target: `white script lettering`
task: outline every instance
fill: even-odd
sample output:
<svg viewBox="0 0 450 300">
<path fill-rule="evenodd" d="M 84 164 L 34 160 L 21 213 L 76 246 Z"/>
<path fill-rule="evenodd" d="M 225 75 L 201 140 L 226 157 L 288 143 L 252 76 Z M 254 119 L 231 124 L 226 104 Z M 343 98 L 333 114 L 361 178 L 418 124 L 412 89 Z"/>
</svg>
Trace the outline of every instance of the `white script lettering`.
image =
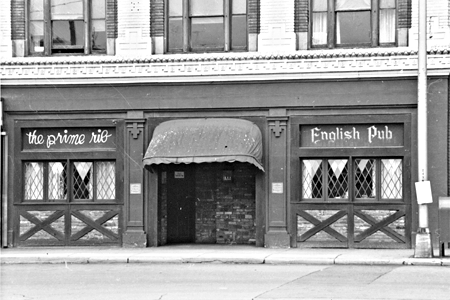
<svg viewBox="0 0 450 300">
<path fill-rule="evenodd" d="M 112 134 L 108 134 L 108 130 L 104 130 L 98 129 L 98 134 L 97 134 L 94 132 L 92 132 L 91 138 L 89 142 L 90 143 L 95 143 L 97 144 L 102 143 L 106 143 L 108 139 L 108 138 L 112 136 Z"/>
<path fill-rule="evenodd" d="M 44 143 L 44 139 L 43 135 L 36 135 L 36 130 L 35 130 L 32 132 L 26 133 L 26 136 L 28 136 L 28 142 L 30 145 L 34 144 L 39 145 Z"/>
<path fill-rule="evenodd" d="M 68 130 L 64 130 L 64 134 L 59 133 L 55 135 L 48 135 L 47 138 L 47 148 L 49 148 L 57 143 L 61 144 L 80 145 L 84 144 L 85 140 L 85 135 L 83 134 L 68 134 Z"/>
</svg>

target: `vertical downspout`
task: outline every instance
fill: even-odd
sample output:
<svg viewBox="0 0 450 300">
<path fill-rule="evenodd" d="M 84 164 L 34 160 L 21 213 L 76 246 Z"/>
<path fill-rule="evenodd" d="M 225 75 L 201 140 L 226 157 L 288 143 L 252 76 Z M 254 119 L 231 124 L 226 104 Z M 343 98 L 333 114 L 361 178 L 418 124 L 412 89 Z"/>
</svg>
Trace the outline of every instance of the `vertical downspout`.
<svg viewBox="0 0 450 300">
<path fill-rule="evenodd" d="M 1 228 L 2 229 L 1 236 L 1 247 L 8 247 L 8 212 L 7 189 L 7 158 L 8 160 L 7 151 L 7 139 L 6 132 L 3 131 L 3 100 L 1 97 L 0 102 L 0 163 L 0 173 L 2 179 L 0 183 L 1 201 L 1 215 L 2 219 Z"/>
<path fill-rule="evenodd" d="M 418 181 L 423 182 L 428 181 L 428 154 L 427 147 L 428 147 L 427 130 L 428 125 L 427 122 L 427 30 L 426 26 L 427 18 L 427 0 L 420 0 L 418 5 L 419 21 L 418 56 L 418 143 Z M 414 257 L 427 258 L 432 256 L 432 249 L 428 218 L 428 208 L 427 204 L 418 204 L 419 227 L 416 235 L 415 250 Z"/>
</svg>

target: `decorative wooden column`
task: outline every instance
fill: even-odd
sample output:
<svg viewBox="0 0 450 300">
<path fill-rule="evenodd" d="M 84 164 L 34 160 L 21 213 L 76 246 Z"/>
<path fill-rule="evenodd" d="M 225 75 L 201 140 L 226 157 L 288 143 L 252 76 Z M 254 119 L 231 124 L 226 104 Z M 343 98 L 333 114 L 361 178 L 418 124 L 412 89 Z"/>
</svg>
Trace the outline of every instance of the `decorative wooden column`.
<svg viewBox="0 0 450 300">
<path fill-rule="evenodd" d="M 290 244 L 290 238 L 287 231 L 287 202 L 286 188 L 287 176 L 286 170 L 287 162 L 287 132 L 288 116 L 274 116 L 268 117 L 269 135 L 269 191 L 267 217 L 268 221 L 268 229 L 265 238 L 265 247 L 280 248 L 289 248 Z"/>
<path fill-rule="evenodd" d="M 143 112 L 128 112 L 126 122 L 125 142 L 124 144 L 125 158 L 124 160 L 125 172 L 124 176 L 125 180 L 125 187 L 124 191 L 125 201 L 125 222 L 123 238 L 123 247 L 146 247 L 146 235 L 144 229 L 144 212 L 143 189 L 143 173 L 144 171 L 142 163 L 144 152 L 144 126 L 145 120 L 143 117 Z"/>
</svg>

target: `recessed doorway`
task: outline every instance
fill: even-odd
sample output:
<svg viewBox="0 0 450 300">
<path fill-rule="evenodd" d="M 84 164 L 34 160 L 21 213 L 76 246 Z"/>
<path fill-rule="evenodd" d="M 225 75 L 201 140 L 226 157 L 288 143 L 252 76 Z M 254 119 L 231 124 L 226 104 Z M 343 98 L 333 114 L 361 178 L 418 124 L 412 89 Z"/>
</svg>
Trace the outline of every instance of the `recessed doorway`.
<svg viewBox="0 0 450 300">
<path fill-rule="evenodd" d="M 195 165 L 169 165 L 166 172 L 167 188 L 167 243 L 195 243 Z"/>
</svg>

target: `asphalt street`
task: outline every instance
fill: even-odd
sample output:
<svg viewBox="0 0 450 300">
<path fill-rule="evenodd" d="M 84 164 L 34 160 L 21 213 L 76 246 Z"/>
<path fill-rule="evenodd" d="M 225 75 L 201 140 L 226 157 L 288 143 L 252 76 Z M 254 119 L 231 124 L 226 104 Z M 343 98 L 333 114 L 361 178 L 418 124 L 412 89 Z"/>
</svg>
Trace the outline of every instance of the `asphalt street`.
<svg viewBox="0 0 450 300">
<path fill-rule="evenodd" d="M 429 266 L 387 266 L 335 265 L 258 265 L 232 264 L 203 264 L 46 264 L 41 265 L 27 264 L 1 265 L 1 300 L 74 299 L 106 299 L 110 300 L 119 299 L 169 300 L 174 299 L 237 299 L 241 300 L 254 299 L 268 300 L 273 299 L 351 299 L 366 300 L 393 299 L 448 300 L 450 295 L 450 268 Z"/>
</svg>

